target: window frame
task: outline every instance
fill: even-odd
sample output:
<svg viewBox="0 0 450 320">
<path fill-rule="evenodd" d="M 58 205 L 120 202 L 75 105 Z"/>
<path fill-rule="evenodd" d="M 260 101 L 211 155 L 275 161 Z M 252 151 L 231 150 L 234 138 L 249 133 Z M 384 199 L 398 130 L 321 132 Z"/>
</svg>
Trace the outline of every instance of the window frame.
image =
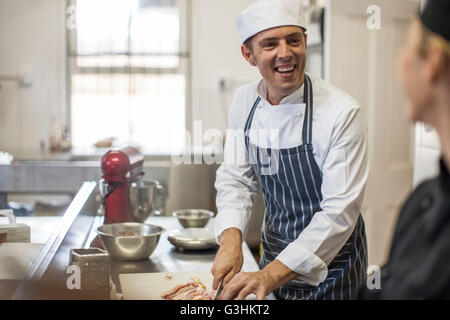
<svg viewBox="0 0 450 320">
<path fill-rule="evenodd" d="M 191 53 L 192 33 L 191 34 L 192 26 L 191 22 L 192 12 L 192 0 L 177 0 L 180 12 L 180 41 L 179 52 L 167 53 L 137 53 L 123 52 L 106 54 L 106 53 L 80 55 L 76 53 L 76 49 L 72 52 L 71 48 L 76 48 L 77 40 L 77 33 L 76 28 L 72 29 L 68 28 L 67 23 L 73 13 L 69 9 L 71 6 L 76 5 L 77 0 L 65 0 L 65 50 L 66 84 L 66 126 L 69 133 L 72 133 L 72 76 L 77 73 L 82 74 L 94 73 L 99 75 L 104 74 L 138 74 L 145 70 L 145 74 L 172 74 L 176 73 L 185 75 L 185 131 L 192 132 L 192 110 L 191 106 L 192 96 L 192 57 Z M 178 67 L 174 68 L 131 67 L 78 67 L 76 64 L 76 57 L 91 56 L 151 56 L 172 55 L 180 58 Z M 159 154 L 145 154 L 145 158 L 154 158 L 160 160 L 168 160 L 168 156 Z M 89 158 L 90 154 L 76 154 L 80 158 Z"/>
</svg>

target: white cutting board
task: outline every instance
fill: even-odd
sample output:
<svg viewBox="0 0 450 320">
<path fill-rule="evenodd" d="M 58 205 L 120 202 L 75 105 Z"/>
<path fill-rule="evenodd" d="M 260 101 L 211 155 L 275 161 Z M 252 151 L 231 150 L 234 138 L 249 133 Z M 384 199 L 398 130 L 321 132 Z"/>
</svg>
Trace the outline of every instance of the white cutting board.
<svg viewBox="0 0 450 320">
<path fill-rule="evenodd" d="M 172 276 L 171 280 L 166 278 L 166 272 L 156 273 L 144 273 L 124 274 L 120 274 L 119 278 L 124 300 L 162 300 L 160 294 L 171 289 L 177 285 L 191 281 L 191 277 L 198 277 L 206 287 L 207 292 L 208 291 L 212 290 L 213 277 L 210 271 L 193 271 L 191 272 L 168 272 Z M 251 295 L 246 299 L 255 299 L 257 296 Z"/>
<path fill-rule="evenodd" d="M 0 279 L 5 280 L 20 280 L 24 275 L 34 259 L 44 245 L 43 244 L 25 243 L 2 243 L 0 246 Z"/>
<path fill-rule="evenodd" d="M 171 289 L 177 285 L 191 281 L 191 277 L 198 277 L 206 287 L 207 292 L 208 291 L 212 290 L 212 285 L 213 277 L 210 271 L 194 271 L 192 272 L 168 272 L 172 276 L 171 280 L 166 278 L 166 272 L 156 273 L 145 273 L 123 274 L 119 274 L 120 283 L 124 299 L 129 300 L 162 300 L 160 294 Z"/>
</svg>

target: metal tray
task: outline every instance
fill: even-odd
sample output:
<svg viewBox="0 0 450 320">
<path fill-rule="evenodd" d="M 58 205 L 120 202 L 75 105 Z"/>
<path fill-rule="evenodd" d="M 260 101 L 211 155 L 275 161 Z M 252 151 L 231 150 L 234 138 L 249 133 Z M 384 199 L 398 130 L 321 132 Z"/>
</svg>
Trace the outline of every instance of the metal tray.
<svg viewBox="0 0 450 320">
<path fill-rule="evenodd" d="M 214 231 L 210 229 L 206 228 L 186 228 L 173 231 L 168 235 L 168 239 L 170 243 L 179 249 L 196 250 L 202 250 L 214 248 L 218 246 L 215 240 Z"/>
</svg>

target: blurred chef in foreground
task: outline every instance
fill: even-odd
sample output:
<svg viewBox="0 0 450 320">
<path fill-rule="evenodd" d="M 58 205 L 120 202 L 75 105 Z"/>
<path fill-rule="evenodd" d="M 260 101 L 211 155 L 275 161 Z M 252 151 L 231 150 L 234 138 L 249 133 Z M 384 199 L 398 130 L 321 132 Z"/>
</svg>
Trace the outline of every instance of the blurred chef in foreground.
<svg viewBox="0 0 450 320">
<path fill-rule="evenodd" d="M 397 64 L 399 77 L 410 101 L 406 108 L 407 115 L 413 122 L 423 122 L 435 129 L 441 142 L 442 154 L 440 161 L 440 173 L 438 177 L 420 184 L 412 193 L 402 208 L 395 231 L 388 262 L 381 270 L 380 290 L 363 290 L 360 298 L 373 299 L 450 299 L 450 178 L 449 174 L 450 162 L 450 0 L 429 0 L 421 15 L 414 20 L 410 27 Z"/>
<path fill-rule="evenodd" d="M 364 222 L 360 212 L 368 172 L 366 124 L 360 106 L 351 96 L 314 75 L 305 73 L 307 42 L 306 28 L 300 0 L 259 0 L 237 17 L 237 25 L 242 44 L 242 55 L 251 66 L 258 68 L 262 79 L 237 89 L 230 112 L 229 128 L 244 134 L 233 138 L 227 133 L 225 156 L 244 155 L 220 166 L 216 180 L 218 213 L 215 226 L 217 241 L 221 244 L 211 270 L 214 276 L 213 290 L 223 278 L 224 287 L 220 299 L 243 299 L 253 292 L 259 300 L 273 291 L 278 299 L 294 300 L 305 299 L 356 299 L 360 286 L 365 284 L 367 263 L 367 248 Z M 263 251 L 260 263 L 261 270 L 256 272 L 240 272 L 243 262 L 241 245 L 246 236 L 254 197 L 258 191 L 258 182 L 262 189 L 266 208 L 262 236 Z"/>
</svg>

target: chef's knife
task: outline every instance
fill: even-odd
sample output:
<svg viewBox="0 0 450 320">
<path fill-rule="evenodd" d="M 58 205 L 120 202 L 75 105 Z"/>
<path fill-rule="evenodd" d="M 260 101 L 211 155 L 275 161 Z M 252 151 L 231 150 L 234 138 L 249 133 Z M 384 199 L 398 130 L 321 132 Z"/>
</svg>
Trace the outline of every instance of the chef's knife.
<svg viewBox="0 0 450 320">
<path fill-rule="evenodd" d="M 222 291 L 223 287 L 223 277 L 220 281 L 214 297 L 214 300 L 218 300 L 217 299 L 220 295 Z"/>
</svg>

